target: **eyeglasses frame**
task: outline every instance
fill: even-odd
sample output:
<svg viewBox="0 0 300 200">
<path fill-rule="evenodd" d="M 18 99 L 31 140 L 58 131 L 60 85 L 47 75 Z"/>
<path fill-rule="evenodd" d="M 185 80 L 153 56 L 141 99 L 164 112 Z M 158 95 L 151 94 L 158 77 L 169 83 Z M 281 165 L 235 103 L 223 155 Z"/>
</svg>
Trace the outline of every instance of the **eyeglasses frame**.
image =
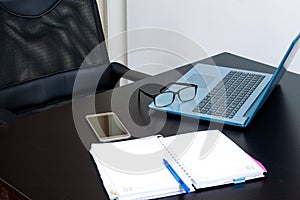
<svg viewBox="0 0 300 200">
<path fill-rule="evenodd" d="M 170 82 L 172 83 L 168 83 L 167 85 L 160 89 L 159 93 L 153 94 L 148 93 L 142 89 L 140 88 L 139 87 L 139 92 L 138 99 L 140 102 L 140 93 L 142 93 L 147 96 L 153 99 L 154 105 L 159 108 L 165 107 L 170 105 L 174 102 L 175 98 L 176 94 L 177 95 L 179 100 L 183 102 L 187 102 L 193 100 L 196 96 L 197 91 L 198 87 L 198 85 L 194 84 L 187 83 L 175 82 Z M 156 103 L 155 98 L 159 95 L 163 94 L 164 93 L 172 93 L 173 97 L 171 103 L 167 104 L 163 106 L 158 106 Z M 195 89 L 195 96 L 191 99 L 186 101 L 182 100 L 179 94 L 180 92 L 189 87 L 194 87 Z M 188 87 L 184 87 L 175 92 L 176 91 L 165 91 L 165 90 L 170 88 L 168 87 L 172 85 L 179 85 L 186 86 Z"/>
</svg>

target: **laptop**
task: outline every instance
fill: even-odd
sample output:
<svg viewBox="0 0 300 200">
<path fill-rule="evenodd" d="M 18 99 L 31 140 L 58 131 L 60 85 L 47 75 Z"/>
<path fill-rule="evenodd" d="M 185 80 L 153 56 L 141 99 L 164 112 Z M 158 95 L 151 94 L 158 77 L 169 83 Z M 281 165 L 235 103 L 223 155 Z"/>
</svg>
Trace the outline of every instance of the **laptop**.
<svg viewBox="0 0 300 200">
<path fill-rule="evenodd" d="M 298 50 L 300 45 L 299 39 L 300 37 L 300 32 L 292 42 L 274 74 L 263 73 L 254 71 L 235 69 L 226 67 L 203 64 L 197 64 L 180 78 L 177 82 L 181 82 L 195 84 L 198 86 L 195 98 L 193 100 L 186 102 L 182 102 L 177 97 L 171 105 L 164 107 L 158 107 L 151 103 L 148 108 L 156 110 L 177 114 L 190 117 L 242 127 L 247 127 L 257 112 L 279 82 L 287 70 Z M 178 90 L 178 88 L 172 88 L 172 85 L 168 90 Z"/>
</svg>

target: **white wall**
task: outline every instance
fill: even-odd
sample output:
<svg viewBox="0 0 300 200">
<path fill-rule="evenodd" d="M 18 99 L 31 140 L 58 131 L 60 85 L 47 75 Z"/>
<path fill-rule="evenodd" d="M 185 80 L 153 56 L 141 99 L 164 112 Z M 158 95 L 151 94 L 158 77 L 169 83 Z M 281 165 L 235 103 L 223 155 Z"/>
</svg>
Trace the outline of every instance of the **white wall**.
<svg viewBox="0 0 300 200">
<path fill-rule="evenodd" d="M 226 51 L 275 66 L 279 65 L 279 62 L 291 41 L 300 30 L 300 0 L 191 0 L 127 0 L 127 30 L 133 30 L 148 27 L 155 27 L 172 30 L 181 33 L 196 43 L 205 50 L 209 56 Z M 140 69 L 152 73 L 157 73 L 160 69 L 159 64 L 161 61 L 161 71 L 166 70 L 168 67 L 181 65 L 183 61 L 179 59 L 171 59 L 167 62 L 160 57 L 167 56 L 165 55 L 146 51 L 133 52 L 128 55 L 128 63 L 131 67 Z M 134 38 L 129 35 L 128 40 L 129 51 L 132 46 L 137 47 L 133 43 L 137 40 L 146 40 L 153 43 L 161 39 L 160 36 L 156 36 L 144 38 Z M 291 70 L 300 72 L 300 55 L 298 55 L 296 61 Z M 150 61 L 156 64 L 155 71 L 152 71 Z M 199 60 L 205 55 L 200 53 Z"/>
<path fill-rule="evenodd" d="M 106 1 L 108 0 L 96 0 L 98 6 L 98 10 L 100 15 L 103 31 L 106 37 L 107 33 L 107 8 Z"/>
<path fill-rule="evenodd" d="M 127 65 L 127 55 L 123 53 L 127 51 L 127 37 L 126 33 L 127 27 L 127 9 L 126 5 L 127 5 L 126 1 L 114 0 L 97 0 L 98 5 L 102 23 L 103 30 L 106 38 L 107 47 L 109 52 L 110 60 L 122 63 Z"/>
</svg>

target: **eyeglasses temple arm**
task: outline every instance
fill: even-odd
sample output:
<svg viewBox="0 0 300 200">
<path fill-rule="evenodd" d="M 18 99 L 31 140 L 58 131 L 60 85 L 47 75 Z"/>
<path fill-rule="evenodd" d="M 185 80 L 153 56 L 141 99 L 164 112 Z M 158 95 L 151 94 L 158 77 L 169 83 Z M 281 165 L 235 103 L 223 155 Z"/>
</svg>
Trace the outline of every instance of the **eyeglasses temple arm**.
<svg viewBox="0 0 300 200">
<path fill-rule="evenodd" d="M 152 95 L 146 92 L 141 89 L 139 89 L 138 101 L 139 100 L 140 102 L 140 93 L 142 93 L 147 96 L 153 98 L 154 98 L 154 95 Z"/>
</svg>

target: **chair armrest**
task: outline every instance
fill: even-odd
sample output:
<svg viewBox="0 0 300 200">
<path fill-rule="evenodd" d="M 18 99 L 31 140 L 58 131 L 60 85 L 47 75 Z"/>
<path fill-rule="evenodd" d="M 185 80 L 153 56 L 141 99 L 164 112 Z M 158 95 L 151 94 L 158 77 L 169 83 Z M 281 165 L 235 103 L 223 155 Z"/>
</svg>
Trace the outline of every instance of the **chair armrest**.
<svg viewBox="0 0 300 200">
<path fill-rule="evenodd" d="M 150 75 L 140 72 L 133 70 L 131 70 L 127 67 L 119 63 L 113 62 L 112 64 L 111 62 L 111 67 L 113 71 L 113 72 L 117 74 L 123 78 L 133 81 L 137 81 L 142 79 L 150 77 Z"/>
<path fill-rule="evenodd" d="M 0 126 L 3 126 L 7 124 L 12 122 L 17 119 L 17 115 L 14 114 L 8 110 L 3 108 L 0 108 Z"/>
</svg>

